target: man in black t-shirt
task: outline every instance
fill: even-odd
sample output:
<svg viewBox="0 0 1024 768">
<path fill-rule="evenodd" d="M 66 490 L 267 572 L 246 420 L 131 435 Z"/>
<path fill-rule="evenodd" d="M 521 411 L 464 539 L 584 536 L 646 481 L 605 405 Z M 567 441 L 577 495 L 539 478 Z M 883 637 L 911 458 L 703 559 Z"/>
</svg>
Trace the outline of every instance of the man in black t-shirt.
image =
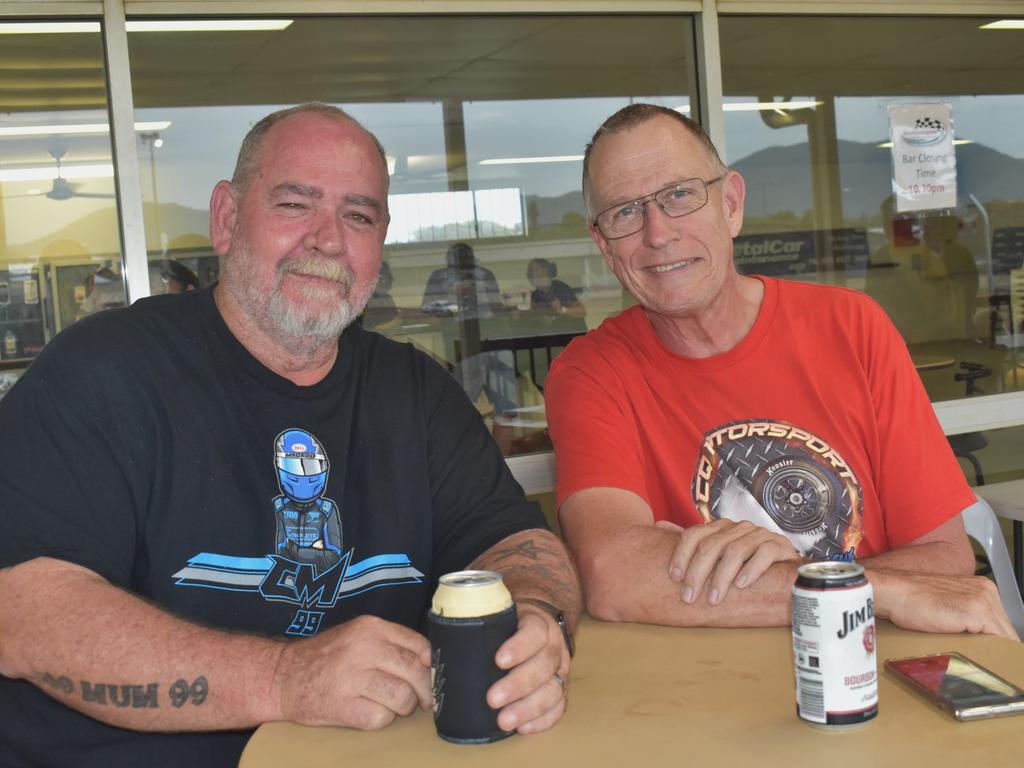
<svg viewBox="0 0 1024 768">
<path fill-rule="evenodd" d="M 519 631 L 497 652 L 497 664 L 510 672 L 487 693 L 502 728 L 528 734 L 551 727 L 563 713 L 570 657 L 567 640 L 580 612 L 579 585 L 572 564 L 535 505 L 527 502 L 471 404 L 446 372 L 414 348 L 389 341 L 352 323 L 374 291 L 388 222 L 386 162 L 377 140 L 339 109 L 311 103 L 265 117 L 245 138 L 232 181 L 217 184 L 211 200 L 211 241 L 221 260 L 221 280 L 214 288 L 151 298 L 85 319 L 53 340 L 0 406 L 0 766 L 234 765 L 252 728 L 272 719 L 376 729 L 431 702 L 428 643 L 420 632 L 439 575 L 468 567 L 501 571 L 519 610 Z"/>
</svg>

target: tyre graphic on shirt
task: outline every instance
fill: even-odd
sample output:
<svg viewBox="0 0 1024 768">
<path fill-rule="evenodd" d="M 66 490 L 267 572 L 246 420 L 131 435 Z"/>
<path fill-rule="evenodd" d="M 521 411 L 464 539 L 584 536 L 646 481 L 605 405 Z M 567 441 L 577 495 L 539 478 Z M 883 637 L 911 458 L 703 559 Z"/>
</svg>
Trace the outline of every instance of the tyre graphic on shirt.
<svg viewBox="0 0 1024 768">
<path fill-rule="evenodd" d="M 692 483 L 692 495 L 698 511 L 707 523 L 715 519 L 746 520 L 786 536 L 802 556 L 818 559 L 853 558 L 862 535 L 862 501 L 860 485 L 849 465 L 828 443 L 815 435 L 785 422 L 760 419 L 733 422 L 713 429 L 705 434 Z"/>
</svg>

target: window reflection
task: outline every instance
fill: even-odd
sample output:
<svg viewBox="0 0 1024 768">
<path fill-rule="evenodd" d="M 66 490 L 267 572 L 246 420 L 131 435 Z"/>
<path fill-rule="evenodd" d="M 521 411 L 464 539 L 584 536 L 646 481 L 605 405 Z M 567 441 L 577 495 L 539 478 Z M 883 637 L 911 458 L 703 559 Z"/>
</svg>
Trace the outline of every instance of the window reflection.
<svg viewBox="0 0 1024 768">
<path fill-rule="evenodd" d="M 0 96 L 0 397 L 7 391 L 17 376 L 58 331 L 89 313 L 124 304 L 125 296 L 116 212 L 101 40 L 98 23 L 94 32 L 52 34 L 61 24 L 35 24 L 36 34 L 3 34 L 0 65 L 12 70 L 47 73 L 45 79 L 8 77 Z"/>
<path fill-rule="evenodd" d="M 1024 68 L 1019 57 L 1020 34 L 980 31 L 984 19 L 955 18 L 722 17 L 721 23 L 728 162 L 747 179 L 746 221 L 736 247 L 737 261 L 745 271 L 844 285 L 867 291 L 884 307 L 904 337 L 933 401 L 1019 390 L 1022 337 L 1014 330 L 1012 277 L 1024 260 L 1024 139 L 1015 127 L 1024 117 Z M 948 104 L 952 110 L 958 191 L 955 207 L 902 214 L 893 202 L 893 166 L 888 109 L 891 104 Z M 776 109 L 754 109 L 743 105 L 773 103 Z M 782 101 L 808 104 L 798 109 L 780 106 Z"/>
<path fill-rule="evenodd" d="M 583 147 L 604 118 L 633 99 L 688 106 L 691 23 L 687 17 L 499 16 L 297 18 L 287 28 L 271 31 L 128 34 L 137 121 L 169 121 L 169 127 L 149 132 L 139 148 L 148 253 L 153 264 L 174 260 L 186 264 L 206 286 L 216 265 L 206 233 L 209 192 L 217 181 L 230 175 L 240 141 L 252 123 L 273 110 L 307 100 L 323 100 L 344 108 L 379 137 L 389 158 L 391 219 L 382 278 L 362 320 L 365 326 L 423 349 L 454 375 L 491 425 L 507 454 L 547 447 L 542 387 L 551 361 L 573 336 L 623 308 L 623 292 L 589 238 L 580 190 Z"/>
</svg>

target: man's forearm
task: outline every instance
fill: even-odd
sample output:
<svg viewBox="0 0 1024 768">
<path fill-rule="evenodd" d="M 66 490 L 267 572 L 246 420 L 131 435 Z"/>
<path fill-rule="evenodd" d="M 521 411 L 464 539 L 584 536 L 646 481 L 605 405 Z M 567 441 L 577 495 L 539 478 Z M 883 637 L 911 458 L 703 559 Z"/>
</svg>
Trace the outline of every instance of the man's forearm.
<svg viewBox="0 0 1024 768">
<path fill-rule="evenodd" d="M 137 730 L 212 730 L 246 728 L 277 716 L 270 694 L 274 673 L 283 642 L 211 630 L 181 620 L 112 585 L 93 573 L 59 561 L 40 559 L 0 572 L 0 670 L 5 676 L 27 679 L 64 704 L 102 722 Z M 44 602 L 38 599 L 38 583 L 53 584 Z"/>
<path fill-rule="evenodd" d="M 703 592 L 690 604 L 680 596 L 680 585 L 669 578 L 668 565 L 677 537 L 668 531 L 639 524 L 619 533 L 614 551 L 600 552 L 579 561 L 587 588 L 587 607 L 592 616 L 603 620 L 633 621 L 679 626 L 782 626 L 790 622 L 790 591 L 802 561 L 794 560 L 775 563 L 758 579 L 744 589 L 731 588 L 721 602 L 712 605 Z M 1011 635 L 991 581 L 958 573 L 965 570 L 956 549 L 937 541 L 912 545 L 862 562 L 874 590 L 875 614 L 908 629 L 937 632 L 986 632 Z"/>
<path fill-rule="evenodd" d="M 500 572 L 506 585 L 514 599 L 536 598 L 561 609 L 572 630 L 577 626 L 582 608 L 582 599 L 579 577 L 568 553 L 561 541 L 551 532 L 539 529 L 533 529 L 509 536 L 485 552 L 469 566 L 474 569 L 490 570 Z"/>
<path fill-rule="evenodd" d="M 668 566 L 679 535 L 647 525 L 636 525 L 622 531 L 616 537 L 615 546 L 580 559 L 579 565 L 587 585 L 586 598 L 588 612 L 597 619 L 616 621 L 631 621 L 676 626 L 718 626 L 729 627 L 786 625 L 789 620 L 789 590 L 795 580 L 799 561 L 776 562 L 758 579 L 744 589 L 730 589 L 722 601 L 716 604 L 709 603 L 706 592 L 698 595 L 692 604 L 681 599 L 681 585 L 669 579 Z"/>
<path fill-rule="evenodd" d="M 967 576 L 975 574 L 975 565 L 973 549 L 957 547 L 941 542 L 930 543 L 913 544 L 890 551 L 874 557 L 857 560 L 869 570 L 882 570 L 892 572 L 901 572 L 955 576 Z"/>
<path fill-rule="evenodd" d="M 908 578 L 912 575 L 932 575 L 958 577 L 974 575 L 973 553 L 966 562 L 961 549 L 942 542 L 932 542 L 910 545 L 859 561 L 863 564 L 874 589 L 874 609 L 877 616 L 891 618 L 897 603 L 905 599 Z"/>
</svg>

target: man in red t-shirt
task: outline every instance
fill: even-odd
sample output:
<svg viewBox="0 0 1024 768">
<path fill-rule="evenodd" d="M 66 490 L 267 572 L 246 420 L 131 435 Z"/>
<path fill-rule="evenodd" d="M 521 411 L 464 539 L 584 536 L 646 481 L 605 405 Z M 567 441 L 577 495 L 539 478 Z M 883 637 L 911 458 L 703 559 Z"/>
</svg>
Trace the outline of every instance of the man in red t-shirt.
<svg viewBox="0 0 1024 768">
<path fill-rule="evenodd" d="M 732 240 L 741 230 L 745 187 L 741 175 L 727 169 L 701 127 L 670 109 L 639 103 L 614 114 L 597 132 L 584 158 L 584 197 L 591 218 L 590 231 L 609 267 L 638 303 L 571 344 L 556 361 L 546 383 L 548 418 L 557 456 L 559 516 L 565 538 L 576 557 L 586 586 L 588 610 L 597 618 L 677 625 L 755 626 L 789 623 L 789 591 L 800 563 L 817 559 L 856 559 L 866 567 L 875 589 L 875 612 L 904 627 L 943 632 L 972 631 L 1015 636 L 991 581 L 973 576 L 974 559 L 959 513 L 976 500 L 953 457 L 901 338 L 878 305 L 862 294 L 844 289 L 742 276 L 734 269 Z"/>
</svg>

